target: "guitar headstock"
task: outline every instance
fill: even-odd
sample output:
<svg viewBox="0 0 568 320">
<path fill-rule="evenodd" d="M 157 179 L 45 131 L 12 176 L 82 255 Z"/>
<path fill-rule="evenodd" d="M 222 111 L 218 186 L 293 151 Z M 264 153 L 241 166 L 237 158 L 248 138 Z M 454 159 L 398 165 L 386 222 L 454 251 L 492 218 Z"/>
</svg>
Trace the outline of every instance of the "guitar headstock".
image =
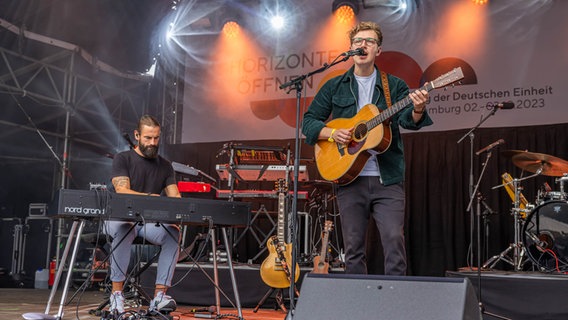
<svg viewBox="0 0 568 320">
<path fill-rule="evenodd" d="M 333 226 L 333 222 L 330 220 L 326 220 L 324 226 L 324 232 L 330 232 L 332 230 Z"/>
<path fill-rule="evenodd" d="M 456 82 L 464 78 L 464 75 L 462 70 L 461 67 L 456 67 L 458 68 L 455 68 L 451 71 L 447 73 L 440 76 L 434 80 L 430 82 L 432 88 L 441 88 Z"/>
<path fill-rule="evenodd" d="M 287 181 L 285 179 L 281 178 L 279 178 L 275 183 L 275 191 L 278 193 L 286 193 L 288 189 Z"/>
</svg>

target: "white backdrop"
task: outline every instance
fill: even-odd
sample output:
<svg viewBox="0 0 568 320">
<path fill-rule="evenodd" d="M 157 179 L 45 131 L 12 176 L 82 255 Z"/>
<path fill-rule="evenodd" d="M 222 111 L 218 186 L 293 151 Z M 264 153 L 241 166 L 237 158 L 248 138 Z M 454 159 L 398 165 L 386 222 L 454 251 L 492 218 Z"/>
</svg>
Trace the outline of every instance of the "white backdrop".
<svg viewBox="0 0 568 320">
<path fill-rule="evenodd" d="M 403 13 L 387 7 L 360 9 L 358 21 L 373 20 L 381 25 L 384 35 L 382 62 L 386 70 L 405 79 L 412 88 L 417 88 L 423 71 L 428 81 L 457 65 L 465 65 L 466 79 L 464 84 L 451 88 L 432 91 L 429 106 L 434 125 L 423 130 L 438 131 L 470 128 L 492 109 L 490 105 L 505 101 L 513 101 L 515 109 L 501 110 L 484 123 L 482 127 L 501 127 L 567 123 L 568 117 L 564 104 L 568 101 L 568 91 L 564 73 L 568 68 L 568 1 L 536 0 L 521 1 L 515 0 L 492 1 L 488 6 L 478 6 L 467 0 L 421 0 L 418 5 Z M 189 37 L 183 41 L 189 46 L 205 48 L 202 56 L 190 55 L 186 61 L 182 143 L 240 140 L 285 139 L 294 137 L 295 93 L 278 89 L 279 85 L 293 77 L 314 71 L 348 49 L 347 26 L 333 27 L 331 23 L 331 1 L 317 0 L 289 1 L 297 19 L 291 32 L 278 34 L 271 31 L 260 17 L 251 14 L 247 24 L 245 46 L 225 43 L 221 46 L 215 38 Z M 305 83 L 305 99 L 301 103 L 309 103 L 321 84 L 329 78 L 346 70 L 353 64 L 350 60 L 316 75 Z"/>
</svg>

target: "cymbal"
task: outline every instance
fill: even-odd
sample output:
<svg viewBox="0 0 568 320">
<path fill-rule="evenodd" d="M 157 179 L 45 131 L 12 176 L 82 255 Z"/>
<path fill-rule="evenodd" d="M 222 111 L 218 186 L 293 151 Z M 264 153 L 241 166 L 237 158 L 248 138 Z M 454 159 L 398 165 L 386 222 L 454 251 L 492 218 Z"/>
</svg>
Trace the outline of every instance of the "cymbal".
<svg viewBox="0 0 568 320">
<path fill-rule="evenodd" d="M 502 152 L 503 155 L 511 157 L 514 164 L 518 167 L 528 172 L 536 173 L 541 170 L 540 174 L 548 176 L 553 176 L 560 177 L 567 173 L 568 173 L 568 161 L 550 155 L 517 150 L 507 150 Z"/>
<path fill-rule="evenodd" d="M 511 158 L 516 155 L 528 152 L 525 150 L 504 150 L 500 152 L 502 156 L 506 157 Z"/>
</svg>

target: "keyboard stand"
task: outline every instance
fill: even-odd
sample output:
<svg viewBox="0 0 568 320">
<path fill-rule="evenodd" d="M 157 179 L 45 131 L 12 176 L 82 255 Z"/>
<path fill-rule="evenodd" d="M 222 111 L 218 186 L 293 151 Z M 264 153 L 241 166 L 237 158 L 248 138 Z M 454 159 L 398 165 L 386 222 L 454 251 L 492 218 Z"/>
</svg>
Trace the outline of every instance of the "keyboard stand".
<svg viewBox="0 0 568 320">
<path fill-rule="evenodd" d="M 236 279 L 232 262 L 231 247 L 229 244 L 226 229 L 225 227 L 220 227 L 221 231 L 225 248 L 227 248 L 227 258 L 231 280 L 237 310 L 239 319 L 243 319 L 242 309 L 240 301 L 240 297 L 236 283 Z M 211 228 L 210 231 L 213 255 L 214 277 L 215 288 L 216 308 L 217 314 L 220 315 L 221 314 L 220 297 L 220 291 L 218 272 L 217 254 L 217 250 L 215 232 L 215 228 Z"/>
<path fill-rule="evenodd" d="M 74 219 L 63 254 L 61 258 L 50 294 L 42 320 L 43 319 L 50 319 L 61 320 L 63 316 L 63 311 L 66 299 L 69 289 L 74 266 L 79 248 L 81 237 L 85 223 L 85 219 Z M 50 316 L 49 314 L 54 297 L 58 289 L 62 274 L 65 268 L 65 263 L 67 260 L 73 239 L 74 239 L 74 245 L 71 257 L 68 265 L 66 278 L 61 297 L 58 312 L 56 316 Z M 137 224 L 133 224 L 131 228 L 132 229 Z M 39 319 L 33 317 L 29 319 Z M 27 319 L 25 314 L 22 316 Z"/>
<path fill-rule="evenodd" d="M 63 310 L 68 292 L 72 274 L 72 269 L 75 263 L 80 243 L 82 233 L 85 223 L 84 219 L 79 220 L 75 219 L 71 227 L 68 238 L 54 281 L 45 310 L 43 319 L 55 319 L 60 320 L 63 316 Z M 64 268 L 74 237 L 75 237 L 73 250 L 70 261 L 63 291 L 60 299 L 60 303 L 57 315 L 54 317 L 49 315 L 52 302 L 57 291 Z M 24 318 L 26 318 L 24 314 Z"/>
<path fill-rule="evenodd" d="M 44 314 L 33 313 L 30 319 L 61 320 L 63 316 L 63 311 L 71 280 L 72 274 L 72 269 L 76 260 L 83 230 L 85 223 L 85 219 L 75 219 L 71 227 L 66 245 L 63 252 L 49 297 Z M 50 309 L 59 285 L 67 258 L 73 242 L 73 238 L 75 240 L 71 257 L 68 266 L 68 270 L 62 294 L 60 299 L 60 303 L 57 315 L 53 316 L 49 315 Z M 214 278 L 217 313 L 220 314 L 220 292 L 218 272 L 217 258 L 216 254 L 217 250 L 216 245 L 215 228 L 210 228 L 212 247 L 214 254 L 213 265 L 214 263 Z M 236 307 L 238 311 L 239 319 L 243 319 L 241 303 L 232 261 L 231 249 L 227 250 L 227 258 Z M 230 248 L 226 230 L 226 227 L 220 227 L 225 248 Z M 23 314 L 23 318 L 28 319 L 27 314 Z M 133 224 L 133 227 L 137 224 Z M 40 316 L 43 318 L 38 318 Z"/>
</svg>

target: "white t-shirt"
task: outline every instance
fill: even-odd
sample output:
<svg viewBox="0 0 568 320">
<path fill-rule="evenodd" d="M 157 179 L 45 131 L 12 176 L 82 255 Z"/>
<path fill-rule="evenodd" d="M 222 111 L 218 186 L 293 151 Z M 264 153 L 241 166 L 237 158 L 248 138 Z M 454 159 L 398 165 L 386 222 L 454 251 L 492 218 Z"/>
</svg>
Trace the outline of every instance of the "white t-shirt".
<svg viewBox="0 0 568 320">
<path fill-rule="evenodd" d="M 376 68 L 370 76 L 360 76 L 354 75 L 358 85 L 358 111 L 366 105 L 372 102 L 373 94 L 375 89 L 377 73 Z M 373 150 L 366 150 L 373 154 L 368 160 L 366 164 L 362 170 L 359 176 L 380 176 L 378 164 L 376 157 L 377 152 Z"/>
</svg>

